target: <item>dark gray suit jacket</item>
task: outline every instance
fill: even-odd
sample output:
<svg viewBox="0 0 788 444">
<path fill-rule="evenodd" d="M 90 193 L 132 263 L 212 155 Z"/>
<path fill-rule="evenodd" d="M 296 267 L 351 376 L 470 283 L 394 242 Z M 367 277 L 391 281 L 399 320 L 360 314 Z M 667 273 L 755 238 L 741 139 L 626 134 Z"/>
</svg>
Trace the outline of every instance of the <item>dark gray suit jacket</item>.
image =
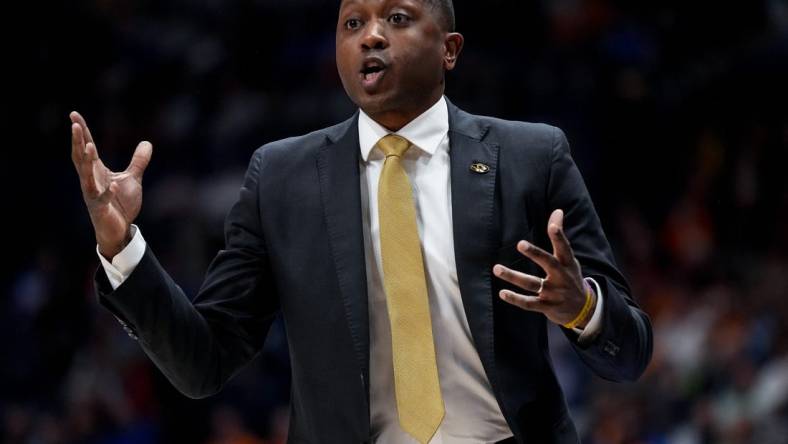
<svg viewBox="0 0 788 444">
<path fill-rule="evenodd" d="M 160 265 L 149 247 L 133 274 L 113 292 L 102 270 L 95 275 L 99 301 L 113 312 L 175 387 L 191 398 L 213 395 L 259 351 L 276 312 L 282 311 L 293 368 L 289 443 L 370 443 L 368 314 L 360 196 L 358 114 L 341 124 L 303 136 L 270 143 L 257 150 L 250 163 L 239 198 L 228 215 L 225 229 L 226 245 L 213 260 L 199 293 L 192 303 Z M 532 444 L 578 442 L 577 434 L 552 367 L 548 349 L 545 316 L 504 303 L 495 295 L 509 285 L 491 276 L 494 262 L 539 275 L 540 269 L 514 249 L 517 241 L 524 238 L 550 250 L 546 234 L 547 216 L 556 207 L 565 210 L 565 229 L 584 274 L 597 280 L 605 296 L 602 332 L 589 344 L 578 344 L 575 332 L 563 329 L 581 359 L 599 376 L 612 381 L 634 380 L 646 369 L 653 348 L 650 320 L 632 300 L 627 282 L 615 266 L 612 252 L 562 130 L 547 125 L 507 121 L 468 114 L 449 103 L 452 204 L 456 262 L 462 299 L 474 342 L 500 407 L 518 442 Z M 480 175 L 469 168 L 474 161 L 488 164 L 490 171 Z"/>
</svg>

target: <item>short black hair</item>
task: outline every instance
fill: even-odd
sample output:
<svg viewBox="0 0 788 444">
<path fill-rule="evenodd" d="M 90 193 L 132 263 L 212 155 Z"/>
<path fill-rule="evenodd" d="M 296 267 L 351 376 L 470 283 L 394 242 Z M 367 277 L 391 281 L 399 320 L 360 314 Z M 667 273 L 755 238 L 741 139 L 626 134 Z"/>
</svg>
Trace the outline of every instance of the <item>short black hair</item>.
<svg viewBox="0 0 788 444">
<path fill-rule="evenodd" d="M 425 0 L 425 2 L 431 5 L 433 9 L 437 9 L 437 13 L 439 14 L 441 23 L 444 27 L 446 31 L 451 32 L 455 31 L 456 24 L 454 8 L 452 0 Z"/>
</svg>

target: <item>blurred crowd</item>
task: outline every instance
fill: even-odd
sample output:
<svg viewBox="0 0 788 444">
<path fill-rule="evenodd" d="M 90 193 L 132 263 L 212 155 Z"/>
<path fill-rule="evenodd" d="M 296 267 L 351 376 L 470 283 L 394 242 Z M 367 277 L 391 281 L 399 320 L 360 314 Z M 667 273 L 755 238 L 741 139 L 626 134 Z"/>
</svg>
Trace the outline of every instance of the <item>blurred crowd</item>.
<svg viewBox="0 0 788 444">
<path fill-rule="evenodd" d="M 585 370 L 558 330 L 551 329 L 551 353 L 585 444 L 778 444 L 788 442 L 788 131 L 788 0 L 755 0 L 750 2 L 569 0 L 457 2 L 457 20 L 467 42 L 457 70 L 449 75 L 447 96 L 470 112 L 553 124 L 565 129 L 620 265 L 655 328 L 654 358 L 645 375 L 635 384 L 611 384 Z M 311 0 L 157 1 L 83 0 L 39 6 L 16 63 L 27 68 L 16 92 L 25 97 L 15 109 L 14 131 L 25 134 L 24 149 L 14 151 L 23 168 L 4 172 L 11 207 L 4 228 L 13 259 L 4 271 L 0 316 L 0 442 L 35 444 L 80 443 L 136 443 L 277 444 L 286 442 L 290 377 L 286 338 L 279 322 L 273 326 L 262 353 L 216 397 L 192 401 L 177 393 L 93 295 L 92 280 L 98 265 L 92 233 L 70 158 L 68 112 L 75 108 L 85 115 L 97 141 L 100 155 L 111 168 L 123 170 L 138 140 L 151 140 L 155 151 L 145 178 L 145 202 L 138 224 L 165 267 L 190 296 L 195 294 L 210 259 L 222 243 L 222 218 L 236 197 L 251 152 L 263 143 L 320 128 L 347 118 L 355 110 L 342 90 L 334 64 L 334 27 L 338 2 Z"/>
</svg>

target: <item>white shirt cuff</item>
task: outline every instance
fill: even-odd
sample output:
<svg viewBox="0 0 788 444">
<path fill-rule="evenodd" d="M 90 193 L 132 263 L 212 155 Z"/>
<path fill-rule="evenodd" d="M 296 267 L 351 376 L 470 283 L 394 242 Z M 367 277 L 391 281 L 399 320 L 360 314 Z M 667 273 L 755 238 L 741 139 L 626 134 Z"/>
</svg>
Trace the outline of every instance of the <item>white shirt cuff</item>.
<svg viewBox="0 0 788 444">
<path fill-rule="evenodd" d="M 583 279 L 588 283 L 593 284 L 593 288 L 597 296 L 597 303 L 593 315 L 584 329 L 578 328 L 572 328 L 575 332 L 580 334 L 577 341 L 583 342 L 596 335 L 601 329 L 604 298 L 599 284 L 592 278 L 587 277 Z"/>
<path fill-rule="evenodd" d="M 97 254 L 113 289 L 117 289 L 131 274 L 139 263 L 144 255 L 146 247 L 146 243 L 140 231 L 136 225 L 132 224 L 130 228 L 132 232 L 132 239 L 126 247 L 109 261 L 99 252 L 98 245 L 96 247 Z"/>
</svg>

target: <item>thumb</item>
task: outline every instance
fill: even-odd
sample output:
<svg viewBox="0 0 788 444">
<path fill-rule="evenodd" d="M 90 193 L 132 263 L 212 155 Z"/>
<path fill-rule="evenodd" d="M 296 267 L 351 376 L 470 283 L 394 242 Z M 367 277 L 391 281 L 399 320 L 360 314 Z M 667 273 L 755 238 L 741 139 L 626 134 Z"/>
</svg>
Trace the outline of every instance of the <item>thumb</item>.
<svg viewBox="0 0 788 444">
<path fill-rule="evenodd" d="M 147 141 L 141 141 L 136 148 L 129 165 L 125 171 L 131 174 L 140 181 L 141 181 L 144 172 L 150 161 L 152 154 L 152 145 Z"/>
</svg>

